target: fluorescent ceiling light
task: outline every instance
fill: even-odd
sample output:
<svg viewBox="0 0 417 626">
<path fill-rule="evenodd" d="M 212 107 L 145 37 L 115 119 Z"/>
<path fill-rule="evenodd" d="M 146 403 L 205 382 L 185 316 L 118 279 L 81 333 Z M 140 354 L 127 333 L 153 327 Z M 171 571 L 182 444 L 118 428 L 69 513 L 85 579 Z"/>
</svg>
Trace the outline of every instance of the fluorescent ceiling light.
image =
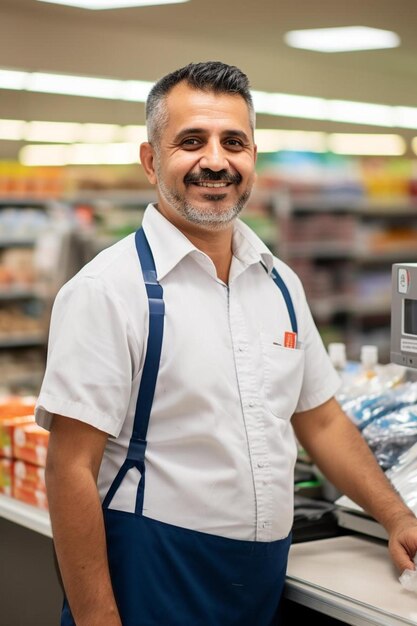
<svg viewBox="0 0 417 626">
<path fill-rule="evenodd" d="M 90 77 L 63 75 L 58 74 L 40 73 L 35 72 L 30 74 L 26 82 L 25 89 L 30 91 L 68 95 L 73 95 L 109 99 L 120 99 L 121 88 L 123 84 L 123 81 Z"/>
<path fill-rule="evenodd" d="M 9 70 L 0 70 L 0 87 L 3 89 L 18 90 L 22 90 L 26 89 L 26 81 L 30 74 L 26 72 Z"/>
<path fill-rule="evenodd" d="M 105 124 L 87 123 L 82 125 L 82 131 L 80 137 L 80 141 L 87 143 L 109 143 L 118 141 L 121 130 L 121 126 L 110 124 Z"/>
<path fill-rule="evenodd" d="M 337 154 L 366 155 L 375 155 L 396 156 L 403 155 L 406 150 L 406 145 L 404 139 L 398 135 L 390 134 L 353 134 L 335 133 L 329 135 L 328 140 L 329 150 Z"/>
<path fill-rule="evenodd" d="M 148 140 L 147 135 L 147 130 L 146 126 L 130 125 L 121 128 L 120 133 L 120 140 L 122 141 L 139 144 Z"/>
<path fill-rule="evenodd" d="M 259 153 L 275 152 L 283 150 L 316 152 L 320 153 L 327 151 L 326 134 L 321 132 L 305 131 L 295 131 L 272 129 L 259 129 L 255 131 L 255 140 Z"/>
<path fill-rule="evenodd" d="M 140 163 L 138 145 L 130 143 L 112 143 L 108 144 L 91 144 L 47 145 L 28 145 L 22 148 L 19 152 L 19 160 L 23 165 L 32 166 L 42 165 L 47 166 L 84 165 L 120 165 Z"/>
<path fill-rule="evenodd" d="M 159 5 L 181 3 L 187 2 L 189 0 L 37 0 L 41 2 L 56 4 L 86 9 L 95 10 L 117 9 Z"/>
<path fill-rule="evenodd" d="M 0 139 L 7 140 L 48 143 L 109 143 L 118 142 L 139 144 L 147 140 L 147 131 L 146 126 L 120 126 L 112 124 L 78 123 L 35 121 L 0 119 Z"/>
<path fill-rule="evenodd" d="M 400 45 L 400 38 L 395 32 L 360 26 L 352 26 L 348 27 L 326 28 L 299 30 L 287 32 L 284 36 L 284 40 L 289 46 L 297 48 L 329 53 L 361 50 L 382 49 L 397 47 Z"/>
<path fill-rule="evenodd" d="M 388 127 L 417 129 L 417 107 L 392 106 L 359 102 L 355 102 L 279 93 L 252 91 L 254 106 L 257 113 L 294 118 L 330 121 Z M 92 77 L 42 73 L 34 73 L 0 69 L 0 89 L 23 90 L 46 93 L 108 99 L 119 101 L 145 102 L 153 83 L 146 81 L 129 81 Z"/>
<path fill-rule="evenodd" d="M 27 141 L 42 142 L 50 142 L 59 143 L 66 142 L 70 143 L 78 141 L 82 125 L 75 123 L 52 122 L 36 121 L 27 122 L 23 135 L 23 139 Z"/>
<path fill-rule="evenodd" d="M 0 140 L 6 140 L 19 141 L 23 139 L 24 135 L 24 130 L 26 126 L 26 122 L 21 120 L 10 120 L 6 119 L 2 120 L 0 118 Z"/>
<path fill-rule="evenodd" d="M 326 100 L 321 98 L 298 96 L 287 94 L 272 93 L 253 91 L 252 94 L 254 105 L 256 112 L 289 117 L 294 117 L 312 119 L 326 119 L 327 109 Z"/>
<path fill-rule="evenodd" d="M 332 121 L 353 123 L 392 127 L 394 126 L 394 118 L 393 107 L 390 106 L 339 100 L 330 100 L 328 106 L 328 119 Z"/>
</svg>

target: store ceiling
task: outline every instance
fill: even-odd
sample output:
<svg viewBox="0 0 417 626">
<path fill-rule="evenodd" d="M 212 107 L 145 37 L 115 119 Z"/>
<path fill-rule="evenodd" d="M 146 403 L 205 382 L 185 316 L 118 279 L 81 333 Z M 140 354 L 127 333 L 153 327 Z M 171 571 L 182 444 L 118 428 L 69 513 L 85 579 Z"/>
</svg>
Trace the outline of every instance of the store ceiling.
<svg viewBox="0 0 417 626">
<path fill-rule="evenodd" d="M 417 2 L 413 0 L 380 0 L 372 2 L 323 0 L 316 2 L 309 0 L 191 0 L 185 4 L 105 11 L 90 11 L 37 2 L 33 0 L 0 0 L 0 66 L 4 68 L 154 81 L 164 74 L 189 62 L 214 59 L 237 65 L 249 75 L 253 89 L 393 105 L 417 106 Z M 0 118 L 138 124 L 144 123 L 143 104 L 0 90 Z M 329 54 L 292 49 L 283 44 L 283 35 L 287 30 L 345 25 L 362 25 L 392 30 L 400 35 L 403 44 L 397 49 Z M 259 116 L 258 127 L 356 132 L 393 132 L 391 129 L 266 116 Z M 4 141 L 0 143 L 0 158 L 13 148 Z M 401 131 L 405 137 L 417 136 L 417 131 Z"/>
</svg>

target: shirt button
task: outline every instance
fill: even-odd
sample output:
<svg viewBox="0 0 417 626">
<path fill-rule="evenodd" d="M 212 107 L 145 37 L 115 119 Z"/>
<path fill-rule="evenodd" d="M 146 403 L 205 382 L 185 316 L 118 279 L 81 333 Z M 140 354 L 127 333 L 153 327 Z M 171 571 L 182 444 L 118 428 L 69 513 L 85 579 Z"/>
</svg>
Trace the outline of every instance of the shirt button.
<svg viewBox="0 0 417 626">
<path fill-rule="evenodd" d="M 266 528 L 268 526 L 268 522 L 262 522 L 262 528 Z"/>
<path fill-rule="evenodd" d="M 238 350 L 239 352 L 243 352 L 245 349 L 245 348 L 242 344 L 238 346 Z"/>
<path fill-rule="evenodd" d="M 252 400 L 248 402 L 249 407 L 253 407 L 255 404 L 256 403 Z"/>
<path fill-rule="evenodd" d="M 264 466 L 264 462 L 262 461 L 258 461 L 257 465 L 259 469 L 260 468 L 263 468 Z"/>
</svg>

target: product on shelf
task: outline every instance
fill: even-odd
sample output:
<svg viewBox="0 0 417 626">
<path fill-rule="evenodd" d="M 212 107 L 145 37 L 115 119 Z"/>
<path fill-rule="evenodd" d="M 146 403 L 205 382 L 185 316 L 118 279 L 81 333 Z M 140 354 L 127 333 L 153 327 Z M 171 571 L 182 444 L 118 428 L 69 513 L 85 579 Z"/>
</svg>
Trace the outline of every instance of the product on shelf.
<svg viewBox="0 0 417 626">
<path fill-rule="evenodd" d="M 30 423 L 18 426 L 14 429 L 13 438 L 13 446 L 15 459 L 29 462 L 41 467 L 45 467 L 49 434 L 50 433 L 35 423 Z"/>
<path fill-rule="evenodd" d="M 34 422 L 34 418 L 32 414 L 23 416 L 0 417 L 0 457 L 13 458 L 14 454 L 14 431 L 19 426 Z"/>
<path fill-rule="evenodd" d="M 6 458 L 0 458 L 0 494 L 11 496 L 12 494 L 13 463 L 12 459 Z"/>
<path fill-rule="evenodd" d="M 0 400 L 0 457 L 12 458 L 14 455 L 13 442 L 15 427 L 34 422 L 34 416 L 35 400 L 31 397 L 21 397 L 9 396 Z"/>
<path fill-rule="evenodd" d="M 22 460 L 15 460 L 13 468 L 12 495 L 17 499 L 24 502 L 39 507 L 37 508 L 48 509 L 45 480 L 45 472 L 44 468 Z"/>
</svg>

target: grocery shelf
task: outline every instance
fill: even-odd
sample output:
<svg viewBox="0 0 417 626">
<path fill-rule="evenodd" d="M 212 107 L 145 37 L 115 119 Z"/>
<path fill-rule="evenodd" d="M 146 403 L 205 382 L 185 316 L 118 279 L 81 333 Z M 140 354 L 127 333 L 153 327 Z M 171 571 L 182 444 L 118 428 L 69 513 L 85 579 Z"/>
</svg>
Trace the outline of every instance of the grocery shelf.
<svg viewBox="0 0 417 626">
<path fill-rule="evenodd" d="M 45 345 L 46 339 L 44 334 L 40 335 L 35 335 L 19 336 L 6 338 L 0 336 L 0 349 L 11 348 L 40 346 Z"/>
<path fill-rule="evenodd" d="M 52 531 L 48 512 L 17 500 L 11 497 L 0 494 L 0 517 L 23 526 L 48 537 L 52 537 Z"/>
<path fill-rule="evenodd" d="M 0 237 L 0 248 L 24 247 L 31 247 L 35 246 L 36 239 L 33 235 L 29 237 L 10 238 L 8 237 Z"/>
<path fill-rule="evenodd" d="M 10 287 L 6 288 L 0 288 L 0 301 L 11 300 L 37 298 L 39 297 L 38 291 L 34 289 L 28 289 L 16 287 Z"/>
</svg>

